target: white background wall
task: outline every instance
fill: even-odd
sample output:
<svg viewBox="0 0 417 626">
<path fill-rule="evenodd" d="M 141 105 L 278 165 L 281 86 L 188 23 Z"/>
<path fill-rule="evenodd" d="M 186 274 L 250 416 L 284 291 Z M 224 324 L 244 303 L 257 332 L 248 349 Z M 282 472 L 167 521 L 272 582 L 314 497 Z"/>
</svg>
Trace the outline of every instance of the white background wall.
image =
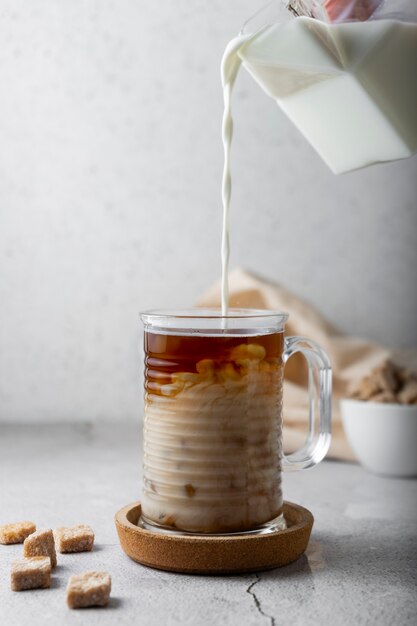
<svg viewBox="0 0 417 626">
<path fill-rule="evenodd" d="M 140 412 L 139 350 L 140 334 L 137 312 L 145 307 L 190 305 L 220 274 L 220 184 L 222 161 L 220 131 L 222 104 L 218 66 L 225 45 L 248 16 L 262 4 L 261 0 L 60 0 L 0 0 L 0 420 L 42 420 L 98 419 L 136 417 Z M 240 265 L 277 281 L 311 301 L 345 331 L 371 337 L 395 347 L 416 346 L 416 277 L 417 255 L 416 158 L 335 178 L 291 125 L 246 73 L 241 73 L 234 100 L 235 120 L 232 266 Z"/>
</svg>

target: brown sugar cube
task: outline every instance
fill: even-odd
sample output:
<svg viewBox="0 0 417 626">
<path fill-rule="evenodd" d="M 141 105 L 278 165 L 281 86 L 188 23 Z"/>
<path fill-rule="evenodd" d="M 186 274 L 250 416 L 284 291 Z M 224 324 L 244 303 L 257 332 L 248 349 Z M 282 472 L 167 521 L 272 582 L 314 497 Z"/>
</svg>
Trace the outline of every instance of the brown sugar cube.
<svg viewBox="0 0 417 626">
<path fill-rule="evenodd" d="M 0 526 L 0 544 L 12 544 L 23 543 L 26 538 L 32 533 L 36 532 L 36 526 L 33 522 L 27 521 L 22 522 L 14 523 L 7 524 Z"/>
<path fill-rule="evenodd" d="M 373 402 L 382 403 L 397 403 L 397 401 L 395 395 L 388 391 L 383 391 L 379 393 L 370 398 L 369 401 Z"/>
<path fill-rule="evenodd" d="M 70 553 L 87 551 L 91 551 L 94 543 L 94 533 L 91 527 L 87 525 L 77 525 L 73 527 L 62 527 L 55 529 L 54 533 L 58 551 L 61 553 Z"/>
<path fill-rule="evenodd" d="M 51 529 L 41 529 L 27 537 L 24 542 L 24 557 L 45 556 L 50 558 L 52 568 L 56 567 L 57 561 L 55 547 L 54 537 Z"/>
<path fill-rule="evenodd" d="M 417 400 L 417 381 L 410 378 L 405 384 L 401 390 L 397 395 L 399 402 L 403 404 L 414 404 Z"/>
<path fill-rule="evenodd" d="M 51 579 L 51 563 L 49 557 L 41 556 L 20 559 L 12 562 L 11 571 L 11 590 L 18 591 L 41 588 L 49 588 Z"/>
<path fill-rule="evenodd" d="M 391 361 L 387 359 L 383 364 L 373 369 L 368 376 L 364 377 L 352 390 L 351 396 L 357 399 L 365 401 L 388 402 L 396 402 L 395 395 L 398 391 L 401 385 L 401 377 L 400 368 Z"/>
<path fill-rule="evenodd" d="M 398 367 L 397 374 L 401 385 L 405 385 L 409 380 L 412 380 L 417 381 L 417 372 L 411 370 L 406 368 L 407 367 Z"/>
<path fill-rule="evenodd" d="M 76 575 L 70 577 L 67 588 L 67 603 L 69 607 L 73 609 L 90 607 L 95 606 L 104 606 L 108 605 L 111 588 L 111 578 L 109 574 L 105 572 L 96 572 L 92 571 Z"/>
<path fill-rule="evenodd" d="M 397 373 L 397 368 L 392 362 L 388 360 L 383 365 L 376 369 L 371 373 L 371 377 L 376 381 L 379 387 L 382 391 L 397 392 L 399 385 L 399 381 Z"/>
<path fill-rule="evenodd" d="M 380 391 L 378 383 L 370 377 L 366 377 L 361 381 L 356 390 L 356 396 L 361 400 L 368 400 Z"/>
</svg>

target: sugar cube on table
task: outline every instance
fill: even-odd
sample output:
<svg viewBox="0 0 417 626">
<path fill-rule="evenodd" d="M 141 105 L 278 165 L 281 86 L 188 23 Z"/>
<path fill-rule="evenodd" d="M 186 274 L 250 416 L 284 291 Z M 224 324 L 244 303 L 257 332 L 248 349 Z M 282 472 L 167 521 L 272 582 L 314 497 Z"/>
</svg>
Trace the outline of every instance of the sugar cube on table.
<svg viewBox="0 0 417 626">
<path fill-rule="evenodd" d="M 51 562 L 49 557 L 41 556 L 35 556 L 35 557 L 19 559 L 12 562 L 11 571 L 11 589 L 14 591 L 21 591 L 30 589 L 45 588 L 49 588 L 51 579 Z"/>
<path fill-rule="evenodd" d="M 54 538 L 53 533 L 51 529 L 41 529 L 28 536 L 24 542 L 24 557 L 45 556 L 50 558 L 52 568 L 56 566 L 57 562 Z"/>
<path fill-rule="evenodd" d="M 0 526 L 0 543 L 5 545 L 10 544 L 14 544 L 23 543 L 26 538 L 32 533 L 36 532 L 36 526 L 33 522 L 29 521 L 22 521 L 24 522 L 11 523 Z"/>
<path fill-rule="evenodd" d="M 55 541 L 59 552 L 64 553 L 70 553 L 86 551 L 91 551 L 94 543 L 94 533 L 91 527 L 87 525 L 77 525 L 73 527 L 60 527 L 54 530 Z"/>
<path fill-rule="evenodd" d="M 108 605 L 111 588 L 111 578 L 109 574 L 105 572 L 99 572 L 91 571 L 80 574 L 71 576 L 68 583 L 67 590 L 67 603 L 70 609 L 83 608 L 97 606 L 104 606 Z"/>
</svg>

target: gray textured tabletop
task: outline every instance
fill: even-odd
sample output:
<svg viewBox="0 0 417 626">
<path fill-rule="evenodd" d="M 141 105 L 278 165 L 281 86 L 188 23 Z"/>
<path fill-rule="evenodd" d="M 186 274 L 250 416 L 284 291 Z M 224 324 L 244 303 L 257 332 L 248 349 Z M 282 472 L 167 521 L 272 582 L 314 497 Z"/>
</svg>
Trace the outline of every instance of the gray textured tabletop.
<svg viewBox="0 0 417 626">
<path fill-rule="evenodd" d="M 309 508 L 315 516 L 315 523 L 307 553 L 292 565 L 262 574 L 222 577 L 189 576 L 155 571 L 132 562 L 119 548 L 113 518 L 117 509 L 139 498 L 141 469 L 140 448 L 140 428 L 131 424 L 115 423 L 102 426 L 0 426 L 0 523 L 29 518 L 40 527 L 89 523 L 97 533 L 94 552 L 59 556 L 59 564 L 54 573 L 51 589 L 16 593 L 9 590 L 9 563 L 22 554 L 22 545 L 0 546 L 0 624 L 4 626 L 27 625 L 117 624 L 174 625 L 242 625 L 246 626 L 374 624 L 417 624 L 416 575 L 417 481 L 383 478 L 367 473 L 358 465 L 326 461 L 311 471 L 285 475 L 284 497 Z M 68 610 L 65 600 L 65 588 L 69 575 L 91 569 L 109 570 L 113 582 L 111 603 L 106 609 Z"/>
</svg>

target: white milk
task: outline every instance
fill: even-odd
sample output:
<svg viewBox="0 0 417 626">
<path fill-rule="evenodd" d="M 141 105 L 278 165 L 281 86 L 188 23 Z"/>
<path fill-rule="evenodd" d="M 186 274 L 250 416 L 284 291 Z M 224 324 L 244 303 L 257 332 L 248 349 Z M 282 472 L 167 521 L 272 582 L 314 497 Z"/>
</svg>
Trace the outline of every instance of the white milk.
<svg viewBox="0 0 417 626">
<path fill-rule="evenodd" d="M 309 141 L 334 173 L 338 174 L 377 163 L 405 158 L 417 151 L 417 25 L 390 20 L 329 24 L 305 17 L 300 17 L 282 25 L 278 24 L 266 28 L 245 45 L 239 53 L 245 67 L 268 94 L 273 98 Z"/>
<path fill-rule="evenodd" d="M 222 191 L 223 207 L 222 268 L 222 313 L 227 316 L 229 243 L 228 218 L 231 190 L 229 159 L 233 127 L 230 103 L 232 88 L 241 62 L 267 94 L 273 98 L 309 141 L 334 173 L 339 174 L 380 162 L 406 158 L 417 151 L 417 25 L 391 20 L 374 20 L 336 24 L 330 24 L 306 17 L 300 17 L 284 23 L 268 25 L 253 35 L 242 35 L 229 42 L 222 60 L 222 81 L 224 92 L 224 112 L 222 133 L 225 156 Z"/>
<path fill-rule="evenodd" d="M 241 60 L 238 53 L 245 41 L 249 41 L 252 37 L 250 34 L 246 36 L 240 36 L 232 40 L 228 45 L 223 56 L 221 67 L 221 72 L 224 100 L 224 109 L 222 125 L 222 138 L 224 150 L 224 163 L 222 183 L 223 218 L 222 231 L 222 245 L 221 249 L 222 271 L 221 303 L 222 311 L 222 315 L 227 315 L 228 309 L 229 292 L 228 287 L 228 269 L 230 252 L 229 231 L 229 212 L 231 192 L 230 151 L 233 133 L 233 122 L 231 110 L 231 101 L 232 89 L 238 73 L 241 64 Z"/>
</svg>

